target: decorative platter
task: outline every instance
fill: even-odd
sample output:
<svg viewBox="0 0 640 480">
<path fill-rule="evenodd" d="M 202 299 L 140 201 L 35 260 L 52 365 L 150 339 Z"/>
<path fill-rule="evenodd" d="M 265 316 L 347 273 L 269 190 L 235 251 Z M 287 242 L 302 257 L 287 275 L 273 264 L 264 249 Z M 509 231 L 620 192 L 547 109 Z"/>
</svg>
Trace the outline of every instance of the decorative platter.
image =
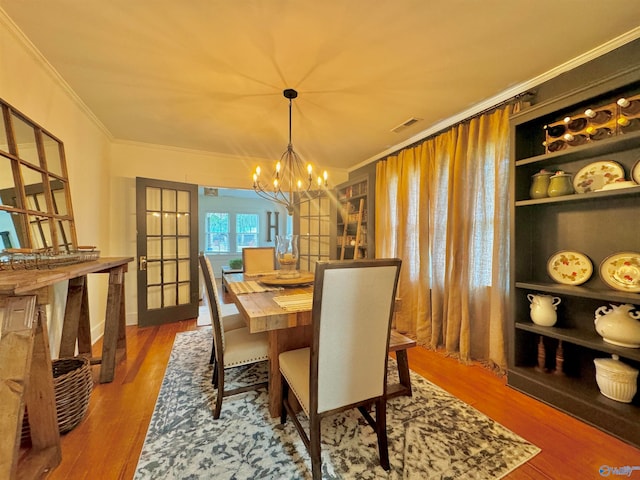
<svg viewBox="0 0 640 480">
<path fill-rule="evenodd" d="M 619 252 L 604 259 L 600 266 L 600 276 L 604 283 L 614 289 L 626 292 L 640 292 L 640 253 L 632 252 Z"/>
<path fill-rule="evenodd" d="M 564 250 L 556 253 L 549 258 L 547 265 L 547 271 L 550 277 L 558 283 L 569 285 L 580 285 L 586 282 L 591 276 L 593 272 L 593 265 L 589 258 L 584 254 L 577 252 Z"/>
<path fill-rule="evenodd" d="M 300 272 L 300 276 L 292 278 L 279 278 L 278 275 L 274 275 L 262 277 L 258 280 L 262 283 L 266 285 L 289 287 L 301 286 L 306 285 L 312 284 L 314 281 L 315 274 L 310 272 Z"/>
<path fill-rule="evenodd" d="M 640 184 L 640 158 L 635 164 L 632 169 L 631 172 L 631 178 L 636 182 L 634 183 Z"/>
<path fill-rule="evenodd" d="M 603 186 L 617 181 L 624 178 L 624 170 L 621 165 L 614 161 L 597 161 L 582 168 L 574 177 L 573 182 L 574 190 L 578 193 L 585 193 L 600 190 Z"/>
</svg>

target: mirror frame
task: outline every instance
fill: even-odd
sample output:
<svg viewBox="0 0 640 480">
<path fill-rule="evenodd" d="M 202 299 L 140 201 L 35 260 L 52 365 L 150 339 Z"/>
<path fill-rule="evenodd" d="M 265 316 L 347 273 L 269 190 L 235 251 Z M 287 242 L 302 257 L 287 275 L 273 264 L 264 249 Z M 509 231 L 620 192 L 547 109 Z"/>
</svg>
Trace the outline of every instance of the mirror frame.
<svg viewBox="0 0 640 480">
<path fill-rule="evenodd" d="M 8 160 L 13 177 L 11 186 L 0 189 L 0 213 L 7 212 L 11 215 L 20 249 L 31 250 L 44 250 L 56 252 L 69 252 L 77 250 L 78 246 L 63 142 L 0 98 L 0 133 L 5 132 L 7 145 L 0 144 L 0 161 L 4 162 Z M 21 122 L 34 130 L 34 144 L 20 145 L 15 122 Z M 39 173 L 43 182 L 25 185 L 23 172 Z M 57 145 L 58 158 L 50 158 L 53 171 L 47 167 L 47 151 L 50 156 L 55 155 Z M 31 158 L 25 158 L 25 153 L 21 157 L 20 150 L 24 145 L 23 152 L 29 150 Z M 64 196 L 53 195 L 59 190 L 63 190 Z M 38 156 L 35 165 L 33 147 Z M 66 204 L 59 205 L 61 197 Z M 49 145 L 52 140 L 55 144 Z"/>
</svg>

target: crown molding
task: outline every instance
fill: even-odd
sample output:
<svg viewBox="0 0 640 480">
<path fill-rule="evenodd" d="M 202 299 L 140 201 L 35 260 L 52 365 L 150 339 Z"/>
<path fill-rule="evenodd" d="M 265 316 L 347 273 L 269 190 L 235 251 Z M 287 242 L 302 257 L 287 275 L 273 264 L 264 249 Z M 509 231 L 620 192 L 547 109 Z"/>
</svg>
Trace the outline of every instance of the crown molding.
<svg viewBox="0 0 640 480">
<path fill-rule="evenodd" d="M 640 27 L 636 27 L 628 32 L 609 41 L 604 44 L 566 62 L 534 78 L 516 85 L 468 109 L 441 121 L 422 131 L 401 143 L 397 144 L 392 147 L 349 168 L 347 171 L 351 172 L 378 160 L 393 154 L 407 147 L 480 113 L 504 102 L 543 83 L 599 57 L 635 40 L 640 38 Z"/>
</svg>

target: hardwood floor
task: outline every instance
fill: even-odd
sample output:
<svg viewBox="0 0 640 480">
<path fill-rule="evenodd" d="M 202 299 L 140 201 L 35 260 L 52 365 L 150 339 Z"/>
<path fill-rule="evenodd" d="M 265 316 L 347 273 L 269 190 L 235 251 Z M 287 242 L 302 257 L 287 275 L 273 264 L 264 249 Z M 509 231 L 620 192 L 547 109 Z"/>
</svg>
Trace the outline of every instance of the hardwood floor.
<svg viewBox="0 0 640 480">
<path fill-rule="evenodd" d="M 541 448 L 542 452 L 509 475 L 507 479 L 600 479 L 599 469 L 601 465 L 616 467 L 640 465 L 640 450 L 622 442 L 506 386 L 505 380 L 480 366 L 466 366 L 441 354 L 417 347 L 409 351 L 410 368 Z M 139 328 L 127 327 L 128 358 L 118 365 L 113 383 L 96 385 L 91 397 L 88 415 L 80 425 L 62 437 L 62 463 L 47 477 L 53 480 L 111 479 L 132 479 L 176 333 L 198 328 L 194 319 L 160 327 Z"/>
</svg>

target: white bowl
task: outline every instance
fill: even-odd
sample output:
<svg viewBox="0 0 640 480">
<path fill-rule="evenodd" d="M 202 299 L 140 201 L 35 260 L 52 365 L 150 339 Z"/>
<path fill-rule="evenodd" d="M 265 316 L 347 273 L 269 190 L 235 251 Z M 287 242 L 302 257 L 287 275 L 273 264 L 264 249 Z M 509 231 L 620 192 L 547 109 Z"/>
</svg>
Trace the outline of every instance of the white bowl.
<svg viewBox="0 0 640 480">
<path fill-rule="evenodd" d="M 594 359 L 596 370 L 596 381 L 601 393 L 608 398 L 624 403 L 630 403 L 637 392 L 637 384 L 638 370 L 618 360 L 618 355 L 612 355 L 612 359 L 606 359 L 600 358 Z"/>
</svg>

